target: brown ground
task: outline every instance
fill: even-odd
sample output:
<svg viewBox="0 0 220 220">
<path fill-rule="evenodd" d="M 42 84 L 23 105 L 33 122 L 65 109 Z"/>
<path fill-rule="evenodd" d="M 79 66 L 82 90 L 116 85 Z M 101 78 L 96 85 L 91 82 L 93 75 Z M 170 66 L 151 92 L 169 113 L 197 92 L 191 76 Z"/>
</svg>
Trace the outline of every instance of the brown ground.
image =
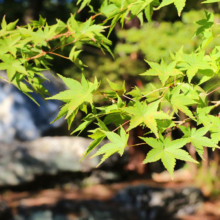
<svg viewBox="0 0 220 220">
<path fill-rule="evenodd" d="M 79 200 L 88 200 L 92 199 L 107 200 L 111 198 L 121 189 L 127 186 L 135 185 L 144 184 L 161 187 L 161 186 L 169 188 L 180 187 L 192 186 L 194 184 L 186 183 L 169 182 L 165 183 L 157 183 L 152 180 L 137 180 L 135 181 L 109 184 L 107 185 L 97 185 L 86 187 L 82 189 L 74 188 L 76 187 L 67 186 L 66 189 L 51 189 L 43 190 L 36 192 L 6 192 L 0 195 L 0 199 L 8 202 L 10 207 L 13 209 L 20 205 L 24 205 L 28 207 L 46 205 L 51 205 L 62 199 Z M 220 220 L 220 195 L 219 198 L 212 201 L 206 201 L 201 209 L 197 213 L 192 216 L 187 216 L 180 219 L 183 220 Z"/>
</svg>

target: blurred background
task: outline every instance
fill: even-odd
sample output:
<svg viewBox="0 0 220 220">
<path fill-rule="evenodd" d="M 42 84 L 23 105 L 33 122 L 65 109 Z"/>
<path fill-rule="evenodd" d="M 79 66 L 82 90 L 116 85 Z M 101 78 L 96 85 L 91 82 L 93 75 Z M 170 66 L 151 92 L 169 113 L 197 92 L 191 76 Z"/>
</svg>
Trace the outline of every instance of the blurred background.
<svg viewBox="0 0 220 220">
<path fill-rule="evenodd" d="M 1 81 L 0 86 L 0 220 L 122 220 L 193 219 L 220 220 L 220 214 L 220 152 L 217 148 L 214 153 L 205 148 L 204 161 L 198 166 L 181 162 L 177 163 L 173 182 L 160 162 L 145 165 L 141 164 L 150 148 L 146 146 L 130 148 L 121 159 L 117 154 L 111 157 L 96 170 L 100 158 L 86 159 L 80 164 L 81 155 L 90 143 L 85 131 L 78 137 L 71 136 L 64 118 L 53 124 L 49 124 L 56 116 L 62 103 L 58 101 L 50 101 L 46 104 L 42 98 L 35 95 L 35 99 L 42 105 L 39 107 L 14 87 Z M 106 78 L 117 83 L 121 83 L 125 80 L 127 84 L 127 91 L 136 85 L 140 90 L 150 91 L 157 86 L 158 80 L 152 77 L 140 77 L 139 74 L 145 72 L 148 67 L 144 59 L 151 61 L 158 62 L 162 59 L 170 61 L 170 52 L 176 52 L 183 46 L 183 50 L 189 53 L 195 50 L 201 42 L 200 36 L 192 38 L 197 26 L 194 22 L 205 17 L 204 9 L 215 12 L 215 21 L 219 24 L 220 16 L 218 3 L 202 5 L 200 0 L 188 1 L 181 17 L 178 17 L 175 7 L 172 5 L 155 12 L 153 16 L 153 21 L 151 25 L 146 22 L 140 27 L 139 19 L 134 19 L 124 25 L 123 30 L 118 23 L 110 36 L 115 60 L 108 54 L 104 54 L 98 49 L 88 46 L 84 46 L 80 58 L 89 67 L 84 70 L 85 77 L 92 80 L 95 76 L 102 81 L 102 88 L 108 88 Z M 52 25 L 57 17 L 66 22 L 71 13 L 77 13 L 76 0 L 0 0 L 0 19 L 5 15 L 8 23 L 19 18 L 19 25 L 23 25 L 32 20 L 38 19 L 40 14 Z M 52 73 L 57 73 L 76 79 L 81 79 L 81 70 L 68 61 L 54 57 Z M 45 84 L 52 96 L 65 88 L 61 81 L 48 72 L 44 72 L 52 82 Z M 138 141 L 137 137 L 146 132 L 138 128 L 133 130 L 129 141 L 134 144 Z M 91 16 L 87 7 L 77 14 L 77 19 L 84 21 Z M 215 39 L 206 49 L 207 54 L 220 43 L 220 39 Z M 71 129 L 76 129 L 84 115 L 80 113 Z M 102 0 L 91 1 L 96 11 L 100 7 Z M 203 85 L 207 89 L 216 84 L 216 78 Z M 193 158 L 198 157 L 192 146 L 186 146 Z M 217 92 L 208 97 L 212 100 L 219 100 L 219 93 Z M 72 47 L 66 47 L 63 53 L 68 53 Z M 102 22 L 104 17 L 97 17 L 97 22 Z M 194 80 L 200 80 L 198 75 Z M 2 70 L 0 74 L 6 74 Z"/>
</svg>

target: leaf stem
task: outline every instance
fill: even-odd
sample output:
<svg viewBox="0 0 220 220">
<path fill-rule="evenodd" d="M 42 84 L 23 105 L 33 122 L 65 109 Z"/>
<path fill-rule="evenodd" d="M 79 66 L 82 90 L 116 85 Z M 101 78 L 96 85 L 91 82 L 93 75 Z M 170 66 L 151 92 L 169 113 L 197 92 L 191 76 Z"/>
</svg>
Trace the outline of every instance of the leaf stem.
<svg viewBox="0 0 220 220">
<path fill-rule="evenodd" d="M 206 91 L 206 93 L 210 90 L 216 86 L 220 84 L 220 83 L 217 83 L 217 84 L 213 86 Z"/>
<path fill-rule="evenodd" d="M 143 98 L 157 91 L 164 89 L 168 89 L 170 87 L 162 87 L 164 88 L 160 88 L 153 91 L 141 97 Z"/>
<path fill-rule="evenodd" d="M 117 128 L 112 131 L 113 132 L 114 132 L 120 128 L 120 127 L 125 125 L 126 124 L 130 122 L 130 121 L 131 120 L 127 121 L 121 125 L 117 127 Z"/>
<path fill-rule="evenodd" d="M 139 143 L 141 144 L 129 145 L 127 147 L 139 146 L 142 145 L 146 145 L 146 143 Z"/>
<path fill-rule="evenodd" d="M 96 17 L 102 14 L 103 13 L 99 13 L 93 16 L 91 16 L 92 21 L 95 17 Z"/>
<path fill-rule="evenodd" d="M 192 118 L 188 118 L 182 121 L 175 121 L 173 122 L 178 124 L 176 125 L 164 133 L 164 135 L 166 135 L 171 132 L 177 129 L 178 127 L 178 125 L 183 125 L 183 124 L 192 120 Z M 195 118 L 194 116 L 193 118 Z"/>
<path fill-rule="evenodd" d="M 107 96 L 104 92 L 100 92 L 104 97 L 110 100 L 114 103 L 116 102 L 117 104 L 117 101 Z"/>
<path fill-rule="evenodd" d="M 135 100 L 125 95 L 122 96 L 132 101 L 137 102 Z"/>
<path fill-rule="evenodd" d="M 8 80 L 2 77 L 0 77 L 0 79 L 7 82 L 8 83 L 10 83 Z"/>
<path fill-rule="evenodd" d="M 217 88 L 209 93 L 208 92 L 207 96 L 211 94 L 219 89 L 220 89 L 220 87 Z"/>
<path fill-rule="evenodd" d="M 66 59 L 69 59 L 69 57 L 65 57 L 65 56 L 52 52 L 47 52 L 54 55 L 59 56 Z"/>
<path fill-rule="evenodd" d="M 71 42 L 64 45 L 58 46 L 60 47 L 55 47 L 52 51 L 52 52 L 58 49 L 71 44 L 76 42 L 76 39 Z"/>
</svg>

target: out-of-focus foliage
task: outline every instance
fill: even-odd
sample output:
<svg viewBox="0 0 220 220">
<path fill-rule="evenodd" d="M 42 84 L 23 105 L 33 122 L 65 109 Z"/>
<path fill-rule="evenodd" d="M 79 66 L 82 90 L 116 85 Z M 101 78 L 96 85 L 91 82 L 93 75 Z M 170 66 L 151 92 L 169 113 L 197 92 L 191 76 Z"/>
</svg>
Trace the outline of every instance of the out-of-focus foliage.
<svg viewBox="0 0 220 220">
<path fill-rule="evenodd" d="M 118 41 L 113 52 L 114 52 L 115 59 L 107 55 L 101 54 L 98 50 L 88 47 L 84 47 L 84 53 L 82 53 L 81 58 L 89 67 L 84 70 L 87 77 L 92 79 L 95 72 L 96 77 L 100 79 L 103 78 L 101 88 L 105 88 L 109 86 L 104 76 L 117 83 L 122 83 L 125 79 L 131 86 L 138 85 L 140 78 L 139 74 L 144 72 L 147 67 L 147 65 L 144 59 L 155 62 L 160 62 L 161 58 L 167 62 L 171 62 L 170 52 L 174 52 L 179 50 L 182 48 L 185 53 L 191 53 L 202 43 L 202 36 L 200 35 L 193 37 L 195 30 L 198 26 L 195 22 L 200 19 L 205 17 L 204 11 L 192 11 L 190 12 L 183 13 L 182 17 L 182 21 L 170 22 L 163 22 L 159 23 L 153 20 L 150 26 L 147 22 L 139 29 L 135 28 L 125 29 L 120 29 L 117 31 Z M 74 78 L 81 79 L 81 71 L 75 66 L 71 66 L 63 70 L 64 75 L 70 77 L 74 75 Z M 220 38 L 216 38 L 206 47 L 206 53 L 210 52 L 215 46 L 220 44 Z M 140 79 L 145 83 L 154 80 L 156 82 L 151 76 L 146 79 Z M 215 21 L 220 20 L 219 15 L 215 15 Z M 209 82 L 208 88 L 214 82 Z"/>
</svg>

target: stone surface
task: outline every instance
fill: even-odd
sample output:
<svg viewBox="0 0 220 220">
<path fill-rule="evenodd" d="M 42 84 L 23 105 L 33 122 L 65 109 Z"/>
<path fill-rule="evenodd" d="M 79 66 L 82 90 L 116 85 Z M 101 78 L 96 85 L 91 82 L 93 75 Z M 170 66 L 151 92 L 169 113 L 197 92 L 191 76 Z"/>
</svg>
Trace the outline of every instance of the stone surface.
<svg viewBox="0 0 220 220">
<path fill-rule="evenodd" d="M 79 137 L 45 137 L 29 142 L 18 142 L 10 144 L 0 144 L 0 187 L 5 186 L 13 186 L 21 184 L 27 182 L 33 181 L 36 176 L 45 175 L 55 175 L 61 172 L 88 172 L 95 168 L 99 162 L 100 158 L 98 157 L 93 158 L 84 160 L 80 163 L 79 162 L 81 158 L 82 153 L 86 150 L 91 141 L 90 139 Z"/>
<path fill-rule="evenodd" d="M 5 220 L 13 218 L 12 216 L 13 216 L 11 212 L 11 210 L 7 202 L 0 200 L 0 218 L 1 220 Z"/>
<path fill-rule="evenodd" d="M 12 142 L 15 140 L 19 140 L 24 141 L 33 140 L 40 137 L 45 132 L 51 129 L 59 127 L 65 120 L 61 119 L 54 123 L 50 124 L 51 121 L 55 118 L 58 113 L 60 105 L 62 104 L 61 101 L 51 100 L 46 103 L 40 96 L 34 93 L 32 95 L 35 99 L 40 105 L 40 107 L 36 105 L 33 101 L 16 88 L 16 87 L 1 80 L 0 81 L 0 142 L 5 142 L 7 143 Z M 44 82 L 44 86 L 47 88 L 51 95 L 53 95 L 64 89 L 65 87 L 59 79 L 55 78 L 51 73 L 45 72 L 46 77 L 49 78 L 50 82 L 46 81 Z M 4 71 L 0 71 L 0 76 L 6 75 Z"/>
<path fill-rule="evenodd" d="M 123 204 L 123 208 L 124 212 L 135 212 L 138 210 L 137 214 L 138 218 L 136 219 L 148 219 L 152 220 L 157 219 L 163 219 L 163 218 L 175 215 L 175 216 L 179 217 L 192 214 L 200 207 L 203 201 L 203 197 L 202 193 L 199 189 L 195 188 L 172 189 L 154 188 L 142 185 L 135 187 L 129 187 L 121 191 L 115 196 L 114 200 L 119 203 Z"/>
</svg>

